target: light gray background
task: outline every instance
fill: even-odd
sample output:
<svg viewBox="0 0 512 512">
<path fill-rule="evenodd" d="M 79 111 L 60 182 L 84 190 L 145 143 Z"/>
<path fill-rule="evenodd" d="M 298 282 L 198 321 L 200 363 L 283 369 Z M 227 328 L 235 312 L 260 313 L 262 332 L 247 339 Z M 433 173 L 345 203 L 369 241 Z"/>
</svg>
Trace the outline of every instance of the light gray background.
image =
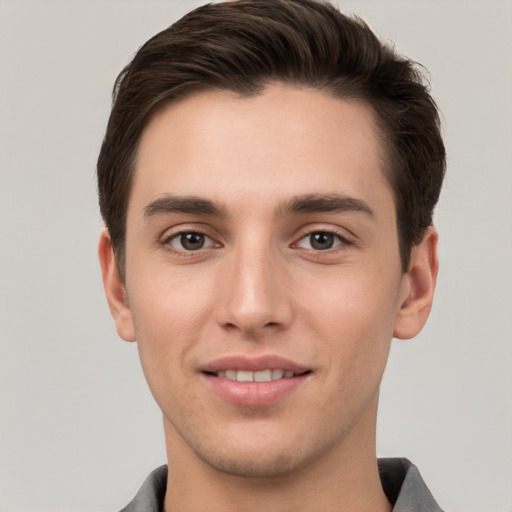
<svg viewBox="0 0 512 512">
<path fill-rule="evenodd" d="M 97 239 L 101 226 L 95 195 L 95 161 L 109 112 L 111 87 L 118 71 L 144 41 L 201 1 L 69 1 L 0 0 L 0 512 L 116 511 L 128 502 L 150 469 L 165 461 L 160 415 L 147 390 L 137 358 L 136 346 L 118 340 L 104 300 L 96 254 Z M 379 455 L 404 455 L 416 462 L 441 505 L 453 512 L 510 512 L 512 508 L 512 113 L 512 3 L 508 1 L 390 1 L 364 0 L 341 2 L 346 11 L 360 13 L 383 38 L 395 40 L 399 49 L 430 68 L 434 95 L 442 109 L 450 168 L 435 222 L 440 232 L 441 267 L 436 300 L 428 326 L 415 341 L 395 342 L 382 390 L 378 443 Z"/>
</svg>

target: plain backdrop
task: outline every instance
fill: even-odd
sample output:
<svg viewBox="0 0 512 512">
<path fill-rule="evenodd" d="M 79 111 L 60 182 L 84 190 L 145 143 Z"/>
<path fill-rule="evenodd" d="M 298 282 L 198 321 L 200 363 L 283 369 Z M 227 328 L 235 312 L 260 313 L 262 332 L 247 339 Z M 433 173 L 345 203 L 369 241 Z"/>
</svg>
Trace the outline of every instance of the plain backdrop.
<svg viewBox="0 0 512 512">
<path fill-rule="evenodd" d="M 117 74 L 144 41 L 201 2 L 142 0 L 0 0 L 0 512 L 74 512 L 117 511 L 131 499 L 146 475 L 165 460 L 160 414 L 147 389 L 138 362 L 136 345 L 118 340 L 104 299 L 96 253 L 98 235 L 102 226 L 96 201 L 95 162 L 109 113 L 111 88 Z M 416 463 L 439 503 L 452 512 L 512 512 L 512 1 L 363 0 L 339 2 L 344 11 L 361 14 L 382 38 L 396 42 L 398 49 L 430 69 L 433 94 L 441 108 L 449 157 L 448 176 L 435 220 L 440 234 L 441 267 L 436 298 L 429 324 L 417 339 L 405 342 L 395 341 L 383 384 L 378 433 L 378 451 L 381 456 L 405 455 Z"/>
</svg>

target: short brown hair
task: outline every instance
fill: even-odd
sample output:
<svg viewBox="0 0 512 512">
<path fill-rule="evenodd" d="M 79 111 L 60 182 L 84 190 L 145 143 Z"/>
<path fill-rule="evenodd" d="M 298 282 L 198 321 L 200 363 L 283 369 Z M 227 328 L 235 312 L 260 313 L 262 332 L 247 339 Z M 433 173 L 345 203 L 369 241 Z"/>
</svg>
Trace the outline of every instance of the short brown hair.
<svg viewBox="0 0 512 512">
<path fill-rule="evenodd" d="M 152 115 L 171 101 L 208 89 L 229 90 L 244 96 L 258 95 L 272 82 L 315 88 L 342 99 L 359 99 L 368 103 L 375 111 L 387 155 L 386 174 L 394 193 L 402 269 L 407 270 L 412 247 L 420 242 L 427 227 L 432 224 L 433 211 L 439 197 L 445 170 L 445 150 L 441 136 L 438 111 L 418 64 L 396 54 L 393 48 L 381 42 L 362 20 L 346 16 L 333 6 L 320 0 L 239 0 L 205 5 L 196 9 L 146 42 L 117 77 L 113 93 L 113 106 L 97 164 L 99 199 L 102 216 L 110 233 L 118 267 L 124 273 L 124 249 L 127 212 L 138 142 Z"/>
</svg>

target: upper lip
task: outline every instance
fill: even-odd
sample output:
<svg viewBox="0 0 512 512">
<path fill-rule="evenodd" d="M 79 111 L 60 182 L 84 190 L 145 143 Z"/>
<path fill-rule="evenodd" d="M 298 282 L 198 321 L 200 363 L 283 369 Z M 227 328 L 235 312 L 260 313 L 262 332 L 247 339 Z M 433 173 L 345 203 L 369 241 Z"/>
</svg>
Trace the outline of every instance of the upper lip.
<svg viewBox="0 0 512 512">
<path fill-rule="evenodd" d="M 243 370 L 256 372 L 268 369 L 281 369 L 285 371 L 292 371 L 296 374 L 304 373 L 311 369 L 281 356 L 275 355 L 265 355 L 254 357 L 243 355 L 228 355 L 216 359 L 201 367 L 201 371 L 212 373 L 229 370 Z"/>
</svg>

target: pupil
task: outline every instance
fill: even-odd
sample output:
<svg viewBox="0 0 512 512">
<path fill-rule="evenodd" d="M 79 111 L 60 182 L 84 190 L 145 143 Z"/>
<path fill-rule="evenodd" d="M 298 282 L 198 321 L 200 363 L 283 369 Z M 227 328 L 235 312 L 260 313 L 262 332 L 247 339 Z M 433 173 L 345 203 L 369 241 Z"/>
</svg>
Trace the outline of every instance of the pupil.
<svg viewBox="0 0 512 512">
<path fill-rule="evenodd" d="M 184 248 L 188 250 L 194 250 L 201 249 L 204 244 L 204 235 L 197 233 L 189 233 L 181 235 L 181 243 Z"/>
<path fill-rule="evenodd" d="M 334 237 L 331 233 L 321 232 L 310 235 L 310 239 L 311 245 L 314 249 L 323 250 L 330 249 L 333 245 L 334 241 Z"/>
</svg>

